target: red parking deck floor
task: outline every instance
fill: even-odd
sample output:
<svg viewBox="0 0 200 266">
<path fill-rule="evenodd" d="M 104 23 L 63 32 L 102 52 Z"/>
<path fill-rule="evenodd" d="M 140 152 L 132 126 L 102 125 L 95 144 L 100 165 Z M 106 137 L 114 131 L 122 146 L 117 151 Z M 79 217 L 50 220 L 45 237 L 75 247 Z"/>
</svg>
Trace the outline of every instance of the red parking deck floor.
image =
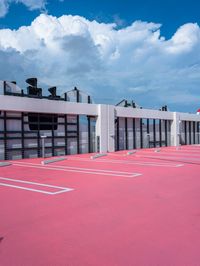
<svg viewBox="0 0 200 266">
<path fill-rule="evenodd" d="M 41 165 L 41 159 L 30 159 L 13 161 L 11 166 L 0 167 L 0 266 L 65 265 L 97 266 L 102 265 L 116 266 L 127 265 L 145 266 L 186 265 L 195 266 L 200 264 L 200 146 L 183 146 L 179 150 L 173 147 L 157 149 L 140 150 L 129 156 L 126 151 L 111 153 L 107 156 L 92 160 L 89 154 L 68 156 L 66 160 L 46 165 Z"/>
</svg>

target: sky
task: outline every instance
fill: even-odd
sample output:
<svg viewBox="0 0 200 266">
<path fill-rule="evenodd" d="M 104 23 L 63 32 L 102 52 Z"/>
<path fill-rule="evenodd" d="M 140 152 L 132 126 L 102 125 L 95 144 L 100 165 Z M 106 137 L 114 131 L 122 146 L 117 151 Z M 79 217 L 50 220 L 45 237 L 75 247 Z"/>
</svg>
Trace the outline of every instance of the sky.
<svg viewBox="0 0 200 266">
<path fill-rule="evenodd" d="M 168 105 L 169 109 L 173 111 L 195 112 L 200 106 L 200 11 L 200 3 L 196 0 L 187 1 L 137 0 L 106 0 L 97 1 L 90 0 L 0 0 L 0 60 L 0 80 L 16 80 L 22 88 L 26 88 L 25 78 L 37 76 L 40 84 L 45 88 L 56 85 L 61 93 L 69 90 L 76 86 L 80 89 L 89 93 L 96 103 L 115 104 L 123 99 L 132 100 L 144 108 L 159 108 L 163 105 Z"/>
</svg>

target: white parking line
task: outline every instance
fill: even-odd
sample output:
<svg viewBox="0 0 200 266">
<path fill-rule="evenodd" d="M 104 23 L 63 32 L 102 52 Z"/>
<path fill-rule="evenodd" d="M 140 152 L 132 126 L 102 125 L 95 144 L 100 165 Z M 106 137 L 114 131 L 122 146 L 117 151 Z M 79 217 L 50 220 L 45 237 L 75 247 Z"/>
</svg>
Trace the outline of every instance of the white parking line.
<svg viewBox="0 0 200 266">
<path fill-rule="evenodd" d="M 142 175 L 143 174 L 138 173 L 126 172 L 115 171 L 105 170 L 92 169 L 84 168 L 79 168 L 71 167 L 74 169 L 68 169 L 68 167 L 63 166 L 52 166 L 50 167 L 42 166 L 38 164 L 24 163 L 22 163 L 18 162 L 20 163 L 16 163 L 12 164 L 15 166 L 24 167 L 29 167 L 41 169 L 46 170 L 51 170 L 60 171 L 71 172 L 87 174 L 98 175 L 114 176 L 125 177 L 134 177 Z"/>
<path fill-rule="evenodd" d="M 134 165 L 149 166 L 166 167 L 171 167 L 173 168 L 180 167 L 184 166 L 184 164 L 180 164 L 164 163 L 145 162 L 135 161 L 135 159 L 131 161 L 124 160 L 120 160 L 116 159 L 117 160 L 111 159 L 96 159 L 95 162 L 96 162 L 101 163 L 106 163 L 123 164 Z M 68 157 L 68 160 L 74 160 L 81 161 L 94 162 L 94 161 L 93 161 L 86 159 L 81 159 L 73 157 L 73 158 Z M 139 157 L 137 154 L 136 157 Z M 159 157 L 155 157 L 156 159 Z"/>
<path fill-rule="evenodd" d="M 195 156 L 200 154 L 200 151 L 185 150 L 180 150 L 182 149 L 175 151 L 166 152 L 167 154 L 171 153 L 176 154 L 184 154 L 185 152 L 186 155 L 190 155 L 190 154 Z"/>
<path fill-rule="evenodd" d="M 141 157 L 146 158 L 159 159 L 172 160 L 176 162 L 177 161 L 184 160 L 184 163 L 191 162 L 191 160 L 195 162 L 200 162 L 200 158 L 189 156 L 185 155 L 188 157 L 183 157 L 183 155 L 179 156 L 180 157 L 176 156 L 159 156 L 161 155 L 157 156 L 149 155 L 150 156 L 142 155 L 141 156 Z"/>
<path fill-rule="evenodd" d="M 129 174 L 133 174 L 129 172 L 110 170 L 104 169 L 98 169 L 90 168 L 70 166 L 58 165 L 52 165 L 49 167 L 54 168 L 61 168 L 68 169 L 88 171 L 88 170 L 94 172 L 92 171 L 97 172 L 107 172 L 105 173 L 109 172 L 112 173 Z M 33 163 L 19 162 L 19 164 L 24 164 L 28 165 L 41 166 L 40 164 Z"/>
<path fill-rule="evenodd" d="M 66 192 L 72 191 L 74 189 L 70 188 L 55 186 L 47 184 L 33 182 L 21 180 L 8 178 L 2 177 L 0 177 L 0 180 L 9 181 L 8 183 L 4 183 L 0 182 L 0 186 L 4 186 L 8 187 L 17 188 L 19 189 L 31 191 L 45 194 L 54 195 Z M 45 190 L 29 188 L 24 186 L 20 186 L 11 184 L 7 184 L 10 182 L 19 183 L 36 186 L 46 187 L 51 188 L 58 189 L 58 191 L 54 192 L 50 192 Z"/>
<path fill-rule="evenodd" d="M 181 155 L 190 156 L 200 156 L 200 151 L 194 151 L 194 152 L 190 150 L 191 151 L 180 150 L 176 150 L 164 151 L 162 149 L 159 155 L 172 155 L 170 154 L 177 156 Z M 148 155 L 151 154 L 155 154 L 155 152 L 153 151 L 150 151 L 146 152 L 141 152 L 137 154 L 143 155 L 148 154 Z"/>
</svg>

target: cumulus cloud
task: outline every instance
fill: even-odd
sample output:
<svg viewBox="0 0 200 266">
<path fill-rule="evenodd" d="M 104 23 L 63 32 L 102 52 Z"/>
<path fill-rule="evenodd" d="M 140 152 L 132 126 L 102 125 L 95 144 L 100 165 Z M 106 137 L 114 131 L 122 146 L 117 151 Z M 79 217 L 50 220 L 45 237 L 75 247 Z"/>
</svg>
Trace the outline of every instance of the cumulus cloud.
<svg viewBox="0 0 200 266">
<path fill-rule="evenodd" d="M 43 10 L 45 9 L 46 1 L 47 0 L 1 0 L 0 3 L 0 17 L 4 17 L 7 13 L 9 9 L 10 4 L 15 3 L 21 3 L 25 5 L 29 10 L 34 10 L 38 9 Z"/>
<path fill-rule="evenodd" d="M 22 27 L 17 30 L 4 29 L 0 31 L 0 61 L 4 63 L 0 70 L 0 79 L 17 80 L 20 86 L 24 86 L 23 80 L 30 76 L 37 76 L 43 86 L 58 85 L 59 90 L 63 92 L 75 86 L 90 93 L 97 102 L 115 103 L 123 98 L 133 99 L 139 104 L 145 107 L 159 107 L 163 104 L 169 104 L 172 108 L 182 110 L 194 110 L 200 102 L 199 90 L 200 80 L 200 29 L 197 24 L 189 23 L 181 26 L 168 41 L 160 33 L 161 24 L 137 21 L 127 27 L 118 29 L 116 24 L 99 23 L 95 21 L 91 21 L 79 16 L 64 15 L 59 18 L 43 14 L 34 20 L 30 26 Z"/>
<path fill-rule="evenodd" d="M 6 14 L 8 10 L 9 5 L 7 1 L 6 0 L 2 0 L 1 2 L 0 0 L 0 17 L 4 17 Z"/>
</svg>

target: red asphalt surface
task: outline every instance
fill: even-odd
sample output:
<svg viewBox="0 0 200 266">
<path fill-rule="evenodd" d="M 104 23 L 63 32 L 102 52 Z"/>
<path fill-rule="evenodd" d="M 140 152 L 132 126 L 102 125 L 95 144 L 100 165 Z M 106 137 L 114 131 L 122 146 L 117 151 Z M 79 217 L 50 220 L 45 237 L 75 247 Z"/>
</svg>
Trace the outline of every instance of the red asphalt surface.
<svg viewBox="0 0 200 266">
<path fill-rule="evenodd" d="M 139 150 L 128 157 L 126 150 L 111 154 L 91 161 L 90 154 L 67 156 L 67 160 L 41 166 L 41 159 L 29 159 L 13 161 L 11 166 L 0 167 L 0 266 L 27 266 L 37 265 L 64 266 L 89 265 L 94 266 L 103 265 L 107 266 L 142 265 L 163 266 L 167 265 L 178 266 L 193 266 L 200 265 L 200 146 L 183 146 L 178 150 L 173 147 L 145 150 Z M 62 188 L 70 188 L 74 190 L 64 192 Z M 59 191 L 63 193 L 55 194 Z M 44 184 L 48 186 L 39 185 Z"/>
</svg>

